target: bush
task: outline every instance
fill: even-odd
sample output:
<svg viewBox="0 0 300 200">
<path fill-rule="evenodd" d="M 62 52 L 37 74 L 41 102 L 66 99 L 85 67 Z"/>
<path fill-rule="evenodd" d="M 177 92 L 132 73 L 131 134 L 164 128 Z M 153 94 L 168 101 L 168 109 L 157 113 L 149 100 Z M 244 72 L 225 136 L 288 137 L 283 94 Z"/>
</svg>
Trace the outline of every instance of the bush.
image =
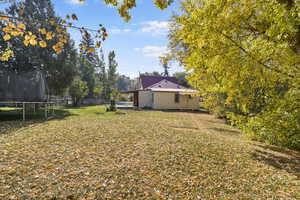
<svg viewBox="0 0 300 200">
<path fill-rule="evenodd" d="M 124 95 L 120 95 L 119 97 L 119 101 L 128 101 L 130 99 L 128 97 Z"/>
<path fill-rule="evenodd" d="M 87 95 L 88 94 L 88 90 L 87 83 L 79 79 L 75 79 L 69 89 L 69 93 L 72 98 L 73 104 L 73 106 L 79 106 L 80 104 L 81 99 Z"/>
<path fill-rule="evenodd" d="M 111 102 L 109 106 L 106 110 L 108 112 L 113 112 L 117 111 L 116 103 L 115 100 L 111 100 Z"/>
<path fill-rule="evenodd" d="M 262 94 L 261 98 L 254 96 L 251 98 L 243 96 L 227 104 L 226 102 L 227 96 L 225 93 L 212 93 L 208 95 L 205 100 L 205 107 L 213 114 L 220 118 L 226 118 L 233 125 L 238 127 L 251 139 L 264 142 L 271 144 L 283 146 L 294 149 L 300 150 L 300 91 L 296 89 L 285 90 L 280 92 L 274 90 L 278 88 L 269 89 L 269 98 L 265 98 Z M 247 103 L 241 104 L 242 99 L 250 99 Z M 263 97 L 264 101 L 261 101 Z"/>
<path fill-rule="evenodd" d="M 257 140 L 267 142 L 271 144 L 279 145 L 284 146 L 298 150 L 300 150 L 300 92 L 295 90 L 291 90 L 281 99 L 276 102 L 270 106 L 263 112 L 248 120 L 248 123 L 245 124 L 244 129 L 245 133 L 251 138 Z"/>
<path fill-rule="evenodd" d="M 211 93 L 206 96 L 203 106 L 208 110 L 208 111 L 216 116 L 216 117 L 221 118 L 225 118 L 226 116 L 226 111 L 227 109 L 225 103 L 227 96 L 225 93 Z"/>
</svg>

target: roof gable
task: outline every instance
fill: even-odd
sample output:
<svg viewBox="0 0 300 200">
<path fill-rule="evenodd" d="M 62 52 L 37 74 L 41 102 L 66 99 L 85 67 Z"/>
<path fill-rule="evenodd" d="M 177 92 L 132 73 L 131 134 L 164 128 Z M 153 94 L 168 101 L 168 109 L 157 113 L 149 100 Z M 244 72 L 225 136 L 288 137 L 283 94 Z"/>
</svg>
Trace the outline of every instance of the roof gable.
<svg viewBox="0 0 300 200">
<path fill-rule="evenodd" d="M 155 76 L 153 76 L 141 75 L 140 77 L 141 89 L 145 89 L 157 83 L 158 83 L 163 80 L 166 80 L 176 84 L 178 84 L 178 80 L 174 77 Z"/>
<path fill-rule="evenodd" d="M 152 88 L 151 89 L 155 88 L 160 89 L 158 88 L 173 89 L 183 89 L 184 87 L 176 83 L 174 83 L 165 79 L 164 79 L 159 82 L 153 85 L 148 87 L 147 89 L 148 89 Z"/>
</svg>

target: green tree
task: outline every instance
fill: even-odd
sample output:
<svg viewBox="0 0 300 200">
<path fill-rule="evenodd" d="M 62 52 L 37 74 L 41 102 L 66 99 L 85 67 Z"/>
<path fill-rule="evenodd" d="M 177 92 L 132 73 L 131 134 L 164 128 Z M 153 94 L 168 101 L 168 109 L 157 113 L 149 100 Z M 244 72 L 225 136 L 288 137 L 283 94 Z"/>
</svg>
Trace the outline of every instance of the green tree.
<svg viewBox="0 0 300 200">
<path fill-rule="evenodd" d="M 23 45 L 23 41 L 21 36 L 14 37 L 7 42 L 4 38 L 5 32 L 1 32 L 2 37 L 0 37 L 0 46 L 2 50 L 6 49 L 8 46 L 14 53 L 14 58 L 7 61 L 2 62 L 0 68 L 3 70 L 19 73 L 17 72 L 31 71 L 39 68 L 45 72 L 51 94 L 62 94 L 66 88 L 70 85 L 76 73 L 76 51 L 74 46 L 74 42 L 70 40 L 69 36 L 67 34 L 68 40 L 64 45 L 64 51 L 60 54 L 56 56 L 55 50 L 51 47 L 59 41 L 56 39 L 49 41 L 47 46 L 39 45 L 36 40 L 32 40 L 32 43 L 36 43 L 36 45 L 27 47 Z M 58 22 L 61 18 L 56 17 L 53 6 L 50 0 L 26 0 L 21 3 L 13 3 L 5 12 L 11 16 L 22 17 L 29 22 L 24 22 L 27 31 L 30 31 L 34 35 L 40 35 L 39 30 L 46 29 L 53 32 L 55 31 L 55 27 L 45 24 L 38 24 L 30 23 L 29 21 L 35 19 L 46 21 L 50 19 L 54 19 Z M 21 14 L 19 8 L 25 6 Z"/>
<path fill-rule="evenodd" d="M 94 96 L 94 90 L 96 86 L 96 68 L 98 67 L 99 63 L 99 59 L 95 52 L 93 51 L 88 52 L 88 51 L 83 50 L 83 47 L 88 46 L 91 48 L 94 48 L 94 42 L 90 34 L 86 34 L 81 42 L 80 47 L 81 45 L 80 54 L 80 68 L 79 66 L 80 72 L 81 80 L 86 82 L 88 87 L 88 97 L 93 98 Z"/>
<path fill-rule="evenodd" d="M 100 87 L 95 87 L 93 93 L 94 93 L 94 97 L 96 98 L 100 98 L 102 94 L 102 88 Z"/>
<path fill-rule="evenodd" d="M 80 54 L 91 63 L 94 64 L 95 64 L 96 60 L 96 51 L 92 50 L 88 51 L 87 52 L 86 47 L 90 47 L 88 48 L 93 49 L 95 48 L 95 44 L 93 39 L 91 35 L 87 33 L 83 34 L 83 37 L 80 44 Z"/>
<path fill-rule="evenodd" d="M 191 87 L 188 82 L 187 77 L 187 73 L 185 72 L 175 72 L 173 75 L 173 77 L 177 78 L 179 84 L 183 86 L 188 88 Z"/>
<path fill-rule="evenodd" d="M 101 48 L 98 57 L 97 55 L 96 75 L 99 87 L 98 85 L 98 87 L 102 88 L 101 91 L 101 95 L 104 100 L 108 99 L 107 97 L 108 85 L 107 81 L 106 64 L 104 58 L 104 54 L 102 49 Z"/>
<path fill-rule="evenodd" d="M 107 96 L 110 100 L 111 99 L 115 96 L 114 91 L 115 88 L 116 90 L 117 78 L 117 69 L 118 63 L 116 61 L 116 56 L 114 51 L 110 51 L 108 57 L 108 62 L 107 77 L 107 81 L 108 87 Z"/>
<path fill-rule="evenodd" d="M 182 2 L 180 15 L 175 15 L 171 21 L 170 44 L 171 56 L 177 59 L 185 68 L 190 73 L 188 81 L 204 95 L 207 107 L 213 111 L 219 106 L 218 112 L 223 116 L 229 118 L 231 122 L 241 128 L 245 133 L 253 138 L 272 143 L 300 149 L 300 129 L 299 124 L 300 114 L 299 110 L 300 106 L 299 95 L 300 76 L 299 37 L 300 30 L 299 3 L 292 1 L 236 0 L 186 0 Z"/>
<path fill-rule="evenodd" d="M 79 59 L 80 59 L 80 68 L 79 66 L 81 80 L 86 82 L 88 87 L 88 92 L 87 96 L 91 98 L 94 97 L 94 90 L 96 86 L 95 73 L 95 65 L 88 60 L 85 56 L 81 55 Z"/>
<path fill-rule="evenodd" d="M 128 91 L 130 88 L 131 81 L 130 78 L 124 75 L 118 75 L 117 78 L 117 89 L 120 91 Z"/>
<path fill-rule="evenodd" d="M 64 49 L 66 49 L 60 54 L 55 57 L 49 65 L 47 70 L 48 74 L 47 79 L 48 85 L 51 92 L 51 94 L 59 95 L 63 95 L 66 90 L 71 84 L 74 79 L 74 78 L 78 73 L 78 54 L 77 54 L 74 42 L 71 40 L 65 45 Z"/>
<path fill-rule="evenodd" d="M 161 76 L 163 75 L 159 72 L 155 71 L 151 72 L 145 72 L 140 74 L 140 75 L 153 76 Z"/>
<path fill-rule="evenodd" d="M 82 98 L 86 96 L 88 94 L 88 90 L 87 83 L 77 78 L 78 79 L 75 79 L 69 89 L 69 93 L 72 98 L 73 104 L 75 106 L 80 106 L 80 102 Z"/>
</svg>

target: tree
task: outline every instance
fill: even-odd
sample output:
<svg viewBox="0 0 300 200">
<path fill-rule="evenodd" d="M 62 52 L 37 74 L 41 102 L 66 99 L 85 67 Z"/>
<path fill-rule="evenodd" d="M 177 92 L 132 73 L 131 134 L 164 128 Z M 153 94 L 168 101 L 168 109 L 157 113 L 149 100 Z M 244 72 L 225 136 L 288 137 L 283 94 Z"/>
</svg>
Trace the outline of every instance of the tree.
<svg viewBox="0 0 300 200">
<path fill-rule="evenodd" d="M 22 17 L 27 20 L 22 24 L 26 28 L 26 32 L 31 34 L 29 42 L 34 45 L 28 46 L 24 45 L 23 36 L 16 30 L 15 36 L 8 41 L 4 40 L 7 34 L 5 31 L 1 32 L 2 37 L 0 39 L 0 47 L 4 52 L 7 48 L 13 51 L 14 56 L 13 59 L 8 59 L 2 62 L 0 67 L 4 70 L 19 73 L 19 72 L 30 71 L 40 69 L 45 72 L 51 94 L 62 94 L 65 88 L 70 85 L 76 73 L 76 60 L 77 54 L 74 46 L 74 42 L 70 39 L 68 34 L 61 36 L 66 40 L 64 44 L 64 51 L 57 55 L 55 50 L 51 47 L 59 42 L 59 38 L 54 38 L 48 41 L 48 45 L 44 46 L 43 40 L 38 41 L 35 35 L 43 35 L 44 29 L 50 32 L 54 32 L 56 27 L 45 24 L 34 24 L 28 21 L 33 19 L 37 20 L 46 21 L 49 19 L 61 20 L 57 16 L 56 18 L 53 6 L 49 0 L 26 0 L 21 3 L 13 3 L 5 12 L 11 16 L 18 17 L 24 16 Z M 2 29 L 7 29 L 7 25 L 1 24 Z M 25 6 L 21 14 L 19 8 Z M 15 26 L 14 24 L 10 24 L 10 26 Z M 18 29 L 22 29 L 21 25 Z"/>
<path fill-rule="evenodd" d="M 88 94 L 88 90 L 87 83 L 77 78 L 78 79 L 75 79 L 69 89 L 69 93 L 72 98 L 73 104 L 75 106 L 80 106 L 80 102 L 82 98 Z"/>
<path fill-rule="evenodd" d="M 61 54 L 64 50 L 64 45 L 68 42 L 69 38 L 67 31 L 67 28 L 76 29 L 80 31 L 83 37 L 94 34 L 93 35 L 97 41 L 95 47 L 81 45 L 81 49 L 89 53 L 94 52 L 95 48 L 99 48 L 101 46 L 101 42 L 105 40 L 108 36 L 105 28 L 100 24 L 100 28 L 97 30 L 81 27 L 74 26 L 73 22 L 78 20 L 76 14 L 67 15 L 65 19 L 55 17 L 53 9 L 43 10 L 39 10 L 42 12 L 37 12 L 31 9 L 33 7 L 42 8 L 53 7 L 50 0 L 43 0 L 32 3 L 27 0 L 19 2 L 17 1 L 11 0 L 12 4 L 10 8 L 10 12 L 0 13 L 0 20 L 2 28 L 2 38 L 6 43 L 0 46 L 0 61 L 6 61 L 12 58 L 14 54 L 9 45 L 10 40 L 17 37 L 21 41 L 20 44 L 26 47 L 34 47 L 38 46 L 42 48 L 49 46 L 54 50 L 56 54 Z M 46 15 L 48 18 L 39 18 L 38 15 Z M 2 4 L 5 1 L 1 0 Z M 29 25 L 30 29 L 27 29 Z M 32 11 L 31 13 L 27 11 Z"/>
<path fill-rule="evenodd" d="M 97 70 L 97 74 L 96 75 L 98 78 L 99 87 L 102 88 L 101 93 L 101 95 L 105 100 L 109 98 L 107 98 L 108 85 L 107 81 L 106 64 L 104 58 L 104 54 L 101 48 L 99 54 L 97 57 L 97 62 L 98 62 L 96 70 Z"/>
<path fill-rule="evenodd" d="M 102 93 L 102 88 L 100 87 L 95 87 L 93 93 L 94 93 L 94 97 L 96 98 L 100 98 Z"/>
<path fill-rule="evenodd" d="M 120 91 L 128 91 L 130 88 L 131 81 L 130 78 L 124 75 L 118 75 L 117 78 L 117 89 Z"/>
<path fill-rule="evenodd" d="M 248 135 L 253 138 L 272 143 L 300 149 L 300 124 L 294 122 L 300 119 L 300 98 L 299 94 L 300 76 L 299 58 L 300 31 L 299 4 L 294 1 L 232 0 L 198 0 L 194 1 L 186 0 L 182 2 L 181 15 L 174 15 L 171 25 L 170 37 L 170 47 L 171 55 L 181 63 L 189 73 L 189 82 L 205 96 L 205 105 L 213 111 L 218 107 L 222 116 L 230 119 L 231 122 L 239 127 Z"/>
<path fill-rule="evenodd" d="M 177 72 L 173 74 L 173 78 L 174 76 L 178 81 L 179 84 L 183 86 L 188 88 L 191 87 L 188 83 L 188 81 L 186 77 L 187 77 L 187 73 L 183 72 Z"/>
<path fill-rule="evenodd" d="M 153 76 L 162 76 L 160 72 L 154 71 L 152 72 L 145 72 L 140 74 L 140 75 Z"/>
<path fill-rule="evenodd" d="M 80 68 L 79 66 L 81 80 L 87 83 L 88 89 L 88 97 L 93 98 L 94 96 L 94 90 L 96 86 L 95 73 L 95 66 L 90 62 L 89 61 L 85 56 L 81 55 L 79 59 L 80 59 Z"/>
<path fill-rule="evenodd" d="M 95 45 L 94 41 L 91 35 L 87 33 L 83 35 L 81 42 L 79 46 L 80 46 L 80 53 L 83 57 L 85 59 L 92 64 L 95 64 L 96 60 L 96 56 Z M 86 50 L 86 46 L 87 47 L 91 48 L 88 50 Z"/>
<path fill-rule="evenodd" d="M 65 45 L 64 49 L 65 48 L 64 52 L 56 56 L 51 61 L 44 65 L 48 68 L 43 70 L 47 72 L 47 81 L 50 91 L 51 94 L 58 95 L 63 95 L 66 90 L 71 84 L 74 79 L 74 78 L 78 73 L 78 55 L 76 51 L 74 42 L 71 40 Z M 51 57 L 46 58 L 50 60 Z"/>
<path fill-rule="evenodd" d="M 117 67 L 118 65 L 115 59 L 115 53 L 114 51 L 110 51 L 108 57 L 108 62 L 107 79 L 108 86 L 107 97 L 110 99 L 112 99 L 114 95 L 113 94 L 114 89 L 116 89 L 117 73 Z"/>
<path fill-rule="evenodd" d="M 100 28 L 96 30 L 88 28 L 75 26 L 73 23 L 79 19 L 75 13 L 66 15 L 65 19 L 59 19 L 58 21 L 54 18 L 49 18 L 48 20 L 28 19 L 25 18 L 24 12 L 28 8 L 22 3 L 19 4 L 18 14 L 21 16 L 12 16 L 8 14 L 0 14 L 0 21 L 6 26 L 2 29 L 5 34 L 3 36 L 3 40 L 8 41 L 14 37 L 21 37 L 25 46 L 36 46 L 37 44 L 42 47 L 46 47 L 48 44 L 47 40 L 51 40 L 54 38 L 58 40 L 52 47 L 58 55 L 63 51 L 63 47 L 67 40 L 66 34 L 67 36 L 66 28 L 70 28 L 75 29 L 80 31 L 83 37 L 93 34 L 95 39 L 97 39 L 96 48 L 98 48 L 101 46 L 101 42 L 105 40 L 108 35 L 105 28 L 102 24 L 99 24 Z M 136 0 L 117 1 L 115 0 L 104 0 L 104 3 L 118 8 L 119 13 L 127 22 L 131 17 L 128 11 L 136 6 Z M 11 59 L 14 55 L 12 50 L 8 48 L 0 49 L 0 60 L 5 61 Z M 154 4 L 160 9 L 164 9 L 170 5 L 175 0 L 154 0 Z M 31 33 L 31 31 L 27 31 L 27 27 L 24 25 L 24 21 L 33 25 L 34 25 L 41 34 L 37 35 Z M 81 49 L 89 53 L 95 52 L 95 48 L 88 46 L 81 45 Z M 55 27 L 54 33 L 43 28 L 41 29 L 38 27 L 41 25 L 49 25 Z M 16 0 L 0 0 L 0 3 L 11 2 L 16 2 Z M 84 4 L 85 0 L 78 0 L 80 2 Z"/>
<path fill-rule="evenodd" d="M 136 0 L 117 1 L 115 1 L 117 0 L 103 0 L 105 4 L 107 4 L 118 8 L 119 15 L 120 14 L 126 21 L 130 20 L 131 16 L 129 13 L 130 9 L 136 7 Z M 164 9 L 166 8 L 174 2 L 174 0 L 155 0 L 153 1 L 157 8 Z M 87 0 L 78 0 L 79 2 L 83 3 Z"/>
<path fill-rule="evenodd" d="M 94 91 L 96 84 L 95 76 L 95 72 L 97 65 L 97 57 L 96 52 L 92 51 L 90 51 L 88 52 L 83 49 L 83 47 L 88 46 L 92 48 L 94 48 L 94 42 L 90 35 L 88 34 L 83 37 L 83 39 L 80 45 L 81 46 L 80 51 L 80 72 L 81 80 L 86 82 L 88 87 L 88 95 L 90 98 L 94 97 Z"/>
</svg>

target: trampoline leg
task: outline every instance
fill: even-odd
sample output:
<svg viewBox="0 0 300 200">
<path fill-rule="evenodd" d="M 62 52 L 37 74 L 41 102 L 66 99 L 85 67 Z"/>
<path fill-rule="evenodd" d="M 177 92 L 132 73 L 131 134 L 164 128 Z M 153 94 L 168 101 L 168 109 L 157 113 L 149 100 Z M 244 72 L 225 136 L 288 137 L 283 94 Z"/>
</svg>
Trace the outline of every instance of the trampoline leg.
<svg viewBox="0 0 300 200">
<path fill-rule="evenodd" d="M 48 105 L 46 103 L 45 106 L 45 117 L 47 120 L 47 110 L 48 112 L 47 108 L 48 110 Z"/>
<path fill-rule="evenodd" d="M 36 106 L 37 105 L 33 104 L 34 105 L 33 110 L 34 108 L 34 114 L 36 114 Z"/>
<path fill-rule="evenodd" d="M 52 115 L 56 114 L 55 113 L 55 110 L 54 109 L 55 105 L 53 103 L 52 105 Z"/>
<path fill-rule="evenodd" d="M 23 121 L 25 121 L 25 111 L 26 113 L 25 108 L 25 103 L 23 103 Z"/>
</svg>

